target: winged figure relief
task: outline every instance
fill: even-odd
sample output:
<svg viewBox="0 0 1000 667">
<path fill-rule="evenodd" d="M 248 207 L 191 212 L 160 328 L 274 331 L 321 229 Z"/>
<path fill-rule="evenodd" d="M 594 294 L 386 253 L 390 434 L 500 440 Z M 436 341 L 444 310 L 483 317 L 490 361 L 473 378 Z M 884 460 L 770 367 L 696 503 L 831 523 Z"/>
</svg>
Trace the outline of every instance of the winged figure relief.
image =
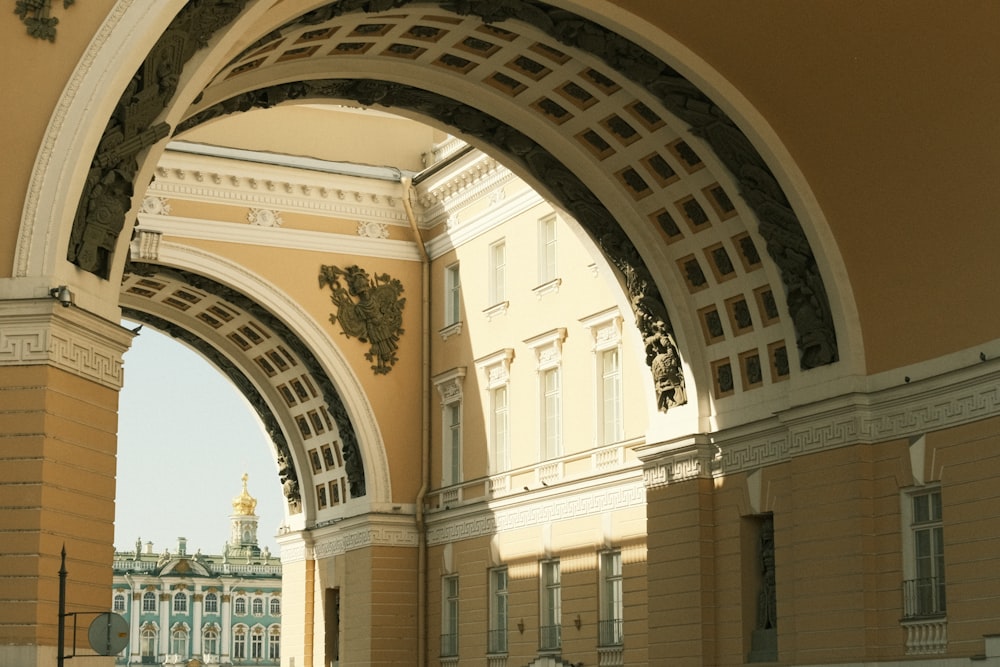
<svg viewBox="0 0 1000 667">
<path fill-rule="evenodd" d="M 402 313 L 406 299 L 400 296 L 403 290 L 402 283 L 386 274 L 376 274 L 373 279 L 368 272 L 356 265 L 342 267 L 323 265 L 320 269 L 319 279 L 320 289 L 329 286 L 331 290 L 331 300 L 337 310 L 329 317 L 332 323 L 340 323 L 342 334 L 350 338 L 354 337 L 371 347 L 364 357 L 372 363 L 371 369 L 377 374 L 387 374 L 397 360 L 398 341 L 404 331 L 402 327 Z"/>
</svg>

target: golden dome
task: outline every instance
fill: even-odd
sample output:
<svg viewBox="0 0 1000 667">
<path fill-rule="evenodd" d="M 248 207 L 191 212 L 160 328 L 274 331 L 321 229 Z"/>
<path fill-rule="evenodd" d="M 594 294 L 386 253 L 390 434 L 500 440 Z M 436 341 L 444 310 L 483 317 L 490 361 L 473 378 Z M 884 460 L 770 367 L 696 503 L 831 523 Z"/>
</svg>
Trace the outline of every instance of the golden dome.
<svg viewBox="0 0 1000 667">
<path fill-rule="evenodd" d="M 257 502 L 256 499 L 249 495 L 247 487 L 248 474 L 244 473 L 242 477 L 243 487 L 241 493 L 233 499 L 232 504 L 234 514 L 244 516 L 253 516 Z"/>
</svg>

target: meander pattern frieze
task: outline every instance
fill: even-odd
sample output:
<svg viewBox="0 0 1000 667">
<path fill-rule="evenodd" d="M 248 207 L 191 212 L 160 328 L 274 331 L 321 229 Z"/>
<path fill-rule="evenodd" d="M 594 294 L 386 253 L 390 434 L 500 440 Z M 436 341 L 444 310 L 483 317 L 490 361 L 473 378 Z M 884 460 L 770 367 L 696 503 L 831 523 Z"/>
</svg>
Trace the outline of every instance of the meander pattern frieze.
<svg viewBox="0 0 1000 667">
<path fill-rule="evenodd" d="M 0 366 L 15 366 L 48 364 L 116 390 L 121 388 L 123 381 L 123 367 L 122 356 L 127 348 L 131 335 L 118 327 L 105 322 L 103 327 L 90 321 L 79 321 L 75 315 L 66 318 L 38 312 L 30 315 L 13 316 L 6 320 L 0 331 Z"/>
<path fill-rule="evenodd" d="M 599 515 L 604 513 L 645 505 L 646 493 L 642 482 L 638 481 L 607 488 L 549 499 L 532 500 L 510 507 L 499 509 L 484 508 L 467 515 L 428 520 L 427 544 L 433 545 L 495 534 L 549 523 Z"/>
<path fill-rule="evenodd" d="M 646 465 L 644 476 L 649 488 L 696 477 L 730 475 L 784 462 L 795 457 L 855 444 L 873 444 L 955 427 L 975 421 L 1000 416 L 1000 370 L 979 367 L 953 373 L 951 377 L 932 378 L 918 384 L 894 388 L 871 394 L 846 397 L 854 404 L 844 405 L 844 397 L 811 406 L 811 414 L 804 414 L 805 408 L 797 408 L 753 426 L 719 432 L 710 436 L 712 443 L 701 456 L 688 450 L 653 457 Z"/>
</svg>

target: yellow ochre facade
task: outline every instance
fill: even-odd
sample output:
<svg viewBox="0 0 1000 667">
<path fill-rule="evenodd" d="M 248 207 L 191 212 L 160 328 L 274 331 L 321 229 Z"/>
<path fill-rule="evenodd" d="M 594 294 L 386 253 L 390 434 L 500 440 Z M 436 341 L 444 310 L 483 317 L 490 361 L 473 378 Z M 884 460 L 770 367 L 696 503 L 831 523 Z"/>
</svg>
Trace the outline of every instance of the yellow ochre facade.
<svg viewBox="0 0 1000 667">
<path fill-rule="evenodd" d="M 53 665 L 59 656 L 59 560 L 65 547 L 69 625 L 111 608 L 118 392 L 128 377 L 122 360 L 134 333 L 119 325 L 123 317 L 175 336 L 209 360 L 247 397 L 268 433 L 286 503 L 281 531 L 281 666 L 376 665 L 534 667 L 666 665 L 1000 665 L 999 518 L 1000 320 L 996 302 L 1000 156 L 998 6 L 988 2 L 922 3 L 533 0 L 200 0 L 89 0 L 77 3 L 22 3 L 0 25 L 5 87 L 0 238 L 0 666 Z M 86 638 L 68 629 L 63 653 L 91 654 Z"/>
</svg>

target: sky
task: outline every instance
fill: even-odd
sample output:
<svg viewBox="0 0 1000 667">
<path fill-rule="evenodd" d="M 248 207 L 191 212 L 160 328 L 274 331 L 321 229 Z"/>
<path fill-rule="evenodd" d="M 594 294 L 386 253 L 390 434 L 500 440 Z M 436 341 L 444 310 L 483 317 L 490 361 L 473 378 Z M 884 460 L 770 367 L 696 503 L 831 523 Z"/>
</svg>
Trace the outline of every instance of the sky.
<svg viewBox="0 0 1000 667">
<path fill-rule="evenodd" d="M 258 538 L 261 548 L 267 546 L 274 555 L 279 553 L 275 537 L 283 518 L 283 498 L 271 445 L 255 412 L 231 382 L 198 354 L 176 340 L 145 326 L 124 357 L 125 379 L 119 405 L 118 468 L 116 502 L 115 541 L 116 550 L 134 551 L 136 539 L 153 542 L 154 553 L 177 552 L 177 537 L 187 537 L 188 553 L 219 554 L 228 539 L 233 498 L 241 493 L 243 472 L 248 473 L 248 493 L 257 499 Z M 138 325 L 123 321 L 129 329 Z"/>
</svg>

